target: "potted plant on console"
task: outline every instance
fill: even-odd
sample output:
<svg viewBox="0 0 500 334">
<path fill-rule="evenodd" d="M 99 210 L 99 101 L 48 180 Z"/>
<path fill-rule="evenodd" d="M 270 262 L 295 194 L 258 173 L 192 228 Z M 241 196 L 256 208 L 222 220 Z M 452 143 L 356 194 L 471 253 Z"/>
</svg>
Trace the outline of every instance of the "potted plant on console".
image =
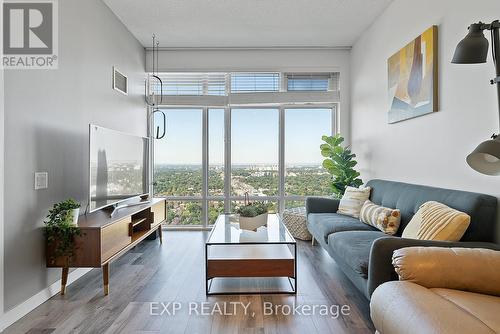
<svg viewBox="0 0 500 334">
<path fill-rule="evenodd" d="M 254 231 L 258 228 L 267 224 L 269 205 L 264 202 L 250 202 L 248 198 L 248 193 L 245 193 L 245 201 L 243 206 L 237 208 L 236 212 L 239 216 L 239 224 L 241 229 Z"/>
<path fill-rule="evenodd" d="M 77 224 L 80 204 L 71 198 L 66 200 L 55 204 L 47 216 L 44 229 L 47 245 L 47 247 L 52 249 L 51 255 L 48 260 L 52 265 L 59 259 L 63 259 L 66 266 L 69 266 L 74 250 L 74 238 L 81 235 L 81 231 Z"/>
</svg>

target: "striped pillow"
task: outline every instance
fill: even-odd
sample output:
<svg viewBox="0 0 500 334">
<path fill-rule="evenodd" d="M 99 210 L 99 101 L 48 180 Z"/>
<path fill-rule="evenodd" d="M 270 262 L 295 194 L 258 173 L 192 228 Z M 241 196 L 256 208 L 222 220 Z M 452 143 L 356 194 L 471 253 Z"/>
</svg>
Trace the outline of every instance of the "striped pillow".
<svg viewBox="0 0 500 334">
<path fill-rule="evenodd" d="M 436 201 L 430 201 L 421 205 L 419 209 L 412 218 L 402 233 L 402 238 L 410 238 L 424 240 L 459 241 L 469 226 L 471 219 L 469 215 L 463 212 L 456 210 Z"/>
<path fill-rule="evenodd" d="M 359 219 L 360 212 L 364 202 L 369 198 L 371 189 L 370 187 L 357 188 L 348 186 L 345 191 L 344 195 L 340 201 L 339 206 L 337 213 L 354 217 Z"/>
<path fill-rule="evenodd" d="M 362 208 L 360 215 L 360 219 L 362 222 L 375 227 L 383 232 L 387 234 L 392 235 L 396 234 L 400 224 L 401 217 L 400 210 L 388 208 L 381 206 L 375 204 L 369 200 L 366 200 Z"/>
</svg>

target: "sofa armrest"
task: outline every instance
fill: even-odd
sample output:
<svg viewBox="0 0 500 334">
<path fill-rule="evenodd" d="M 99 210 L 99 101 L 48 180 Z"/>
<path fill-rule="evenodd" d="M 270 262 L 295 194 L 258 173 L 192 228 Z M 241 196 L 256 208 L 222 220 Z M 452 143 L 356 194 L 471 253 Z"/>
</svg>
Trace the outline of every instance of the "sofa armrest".
<svg viewBox="0 0 500 334">
<path fill-rule="evenodd" d="M 458 242 L 436 241 L 412 239 L 393 237 L 383 237 L 374 241 L 370 253 L 368 273 L 368 283 L 367 292 L 370 297 L 373 292 L 378 286 L 387 281 L 398 280 L 398 276 L 393 266 L 392 262 L 393 252 L 398 249 L 408 247 L 420 246 L 427 247 L 446 247 L 475 248 L 483 248 L 487 249 L 500 250 L 500 245 L 486 242 Z"/>
<path fill-rule="evenodd" d="M 409 281 L 428 288 L 443 288 L 474 292 L 484 294 L 500 296 L 500 251 L 481 248 L 411 247 L 394 250 L 392 262 L 400 280 Z"/>
<path fill-rule="evenodd" d="M 307 197 L 306 200 L 306 216 L 310 213 L 335 213 L 338 209 L 340 201 L 339 199 L 326 198 L 322 197 Z"/>
</svg>

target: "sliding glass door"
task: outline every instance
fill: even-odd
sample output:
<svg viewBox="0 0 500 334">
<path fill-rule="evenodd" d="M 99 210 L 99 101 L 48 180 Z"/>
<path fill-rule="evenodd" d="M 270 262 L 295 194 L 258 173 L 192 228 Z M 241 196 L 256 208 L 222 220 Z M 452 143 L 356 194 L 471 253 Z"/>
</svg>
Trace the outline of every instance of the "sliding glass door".
<svg viewBox="0 0 500 334">
<path fill-rule="evenodd" d="M 305 197 L 311 195 L 331 195 L 329 175 L 321 167 L 322 159 L 319 148 L 322 135 L 332 135 L 336 130 L 336 109 L 334 104 L 326 107 L 279 107 L 211 108 L 207 107 L 193 108 L 164 108 L 167 118 L 167 132 L 164 139 L 154 141 L 154 196 L 164 196 L 168 199 L 167 217 L 169 226 L 205 226 L 213 224 L 220 213 L 234 211 L 235 206 L 242 204 L 246 193 L 254 200 L 261 200 L 272 203 L 272 211 L 279 212 L 289 207 L 303 206 Z"/>
</svg>

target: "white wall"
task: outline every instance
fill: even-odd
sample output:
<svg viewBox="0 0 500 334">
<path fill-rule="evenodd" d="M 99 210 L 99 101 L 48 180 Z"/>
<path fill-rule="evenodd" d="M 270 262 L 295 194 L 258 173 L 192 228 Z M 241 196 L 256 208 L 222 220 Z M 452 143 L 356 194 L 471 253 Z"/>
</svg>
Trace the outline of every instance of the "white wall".
<svg viewBox="0 0 500 334">
<path fill-rule="evenodd" d="M 342 134 L 349 140 L 350 121 L 349 117 L 350 103 L 350 49 L 276 49 L 177 49 L 160 51 L 158 68 L 160 72 L 236 72 L 241 71 L 256 72 L 261 71 L 296 72 L 332 72 L 336 71 L 340 72 L 340 104 L 339 127 Z M 150 72 L 152 60 L 151 53 L 148 50 L 146 58 L 146 67 Z"/>
<path fill-rule="evenodd" d="M 5 311 L 10 310 L 46 288 L 60 278 L 60 269 L 45 269 L 43 222 L 48 209 L 56 202 L 72 196 L 86 206 L 88 194 L 88 124 L 92 123 L 140 135 L 147 135 L 146 109 L 143 102 L 144 58 L 144 49 L 101 0 L 59 0 L 59 70 L 5 70 L 5 192 L 5 216 L 9 218 L 5 223 L 5 267 L 3 279 L 4 285 Z M 112 68 L 113 64 L 129 77 L 129 96 L 124 95 L 112 89 Z M 49 175 L 49 189 L 33 191 L 33 176 L 35 171 L 47 171 Z"/>
<path fill-rule="evenodd" d="M 470 168 L 464 158 L 481 142 L 485 140 L 494 132 L 499 133 L 496 91 L 488 82 L 495 74 L 490 55 L 487 65 L 458 65 L 450 63 L 456 44 L 466 35 L 468 24 L 479 21 L 489 22 L 500 17 L 500 2 L 496 0 L 466 1 L 446 0 L 395 0 L 355 44 L 352 50 L 351 67 L 351 135 L 354 152 L 358 155 L 363 179 L 367 180 L 375 177 L 486 193 L 500 197 L 500 178 L 481 175 Z M 439 25 L 439 87 L 440 111 L 432 114 L 394 124 L 387 124 L 388 99 L 387 86 L 387 58 L 432 25 Z"/>
</svg>

